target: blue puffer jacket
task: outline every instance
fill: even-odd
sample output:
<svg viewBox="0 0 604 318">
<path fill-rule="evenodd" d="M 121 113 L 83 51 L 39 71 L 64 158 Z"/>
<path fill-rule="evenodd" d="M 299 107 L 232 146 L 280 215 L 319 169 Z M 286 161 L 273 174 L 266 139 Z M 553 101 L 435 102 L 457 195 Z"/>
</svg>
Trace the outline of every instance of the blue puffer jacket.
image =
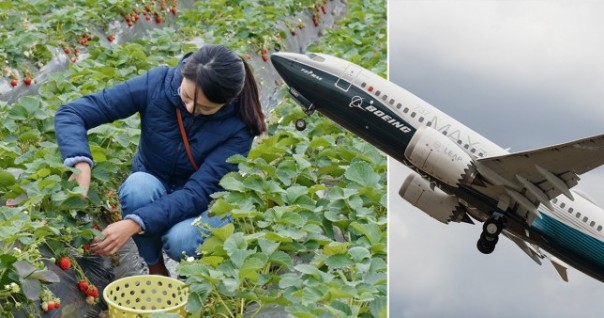
<svg viewBox="0 0 604 318">
<path fill-rule="evenodd" d="M 141 171 L 149 173 L 160 179 L 167 187 L 168 194 L 156 201 L 133 212 L 142 219 L 146 235 L 157 235 L 165 233 L 171 226 L 188 218 L 197 216 L 208 208 L 211 194 L 220 190 L 218 182 L 227 172 L 236 170 L 238 166 L 224 162 L 229 157 L 236 154 L 247 156 L 252 144 L 253 136 L 237 112 L 234 102 L 226 105 L 215 114 L 206 116 L 202 115 L 193 116 L 187 111 L 177 91 L 183 78 L 181 72 L 186 55 L 176 68 L 162 67 L 156 68 L 143 75 L 90 95 L 85 96 L 63 106 L 57 111 L 55 119 L 55 129 L 57 140 L 62 156 L 67 162 L 76 157 L 93 159 L 87 141 L 87 130 L 102 124 L 139 113 L 141 120 L 141 134 L 139 146 L 132 165 L 133 171 Z M 180 107 L 191 150 L 200 170 L 194 171 L 186 153 L 176 118 L 176 109 Z"/>
</svg>

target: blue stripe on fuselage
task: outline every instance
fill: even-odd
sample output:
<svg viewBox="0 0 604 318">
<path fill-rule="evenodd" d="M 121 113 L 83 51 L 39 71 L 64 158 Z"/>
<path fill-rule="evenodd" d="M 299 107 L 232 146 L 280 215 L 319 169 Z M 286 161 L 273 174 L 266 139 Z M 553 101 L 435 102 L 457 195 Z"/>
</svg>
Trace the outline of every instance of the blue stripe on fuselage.
<svg viewBox="0 0 604 318">
<path fill-rule="evenodd" d="M 541 213 L 541 218 L 536 218 L 531 226 L 546 239 L 548 246 L 557 251 L 556 255 L 566 262 L 570 264 L 576 263 L 576 266 L 584 267 L 578 269 L 589 271 L 587 274 L 594 276 L 602 280 L 604 276 L 604 243 L 598 239 L 582 232 L 544 213 Z"/>
</svg>

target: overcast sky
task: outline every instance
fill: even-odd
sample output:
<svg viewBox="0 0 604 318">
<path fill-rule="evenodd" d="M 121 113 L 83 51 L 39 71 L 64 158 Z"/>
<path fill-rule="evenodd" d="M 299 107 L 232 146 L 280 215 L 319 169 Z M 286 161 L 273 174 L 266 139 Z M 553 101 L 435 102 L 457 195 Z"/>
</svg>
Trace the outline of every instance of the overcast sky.
<svg viewBox="0 0 604 318">
<path fill-rule="evenodd" d="M 531 1 L 389 0 L 389 65 L 390 79 L 505 148 L 513 152 L 543 147 L 604 132 L 604 1 Z M 547 259 L 541 267 L 509 240 L 502 237 L 492 255 L 482 255 L 475 247 L 481 231 L 481 226 L 455 223 L 445 225 L 434 220 L 399 197 L 397 191 L 410 170 L 390 159 L 389 172 L 389 295 L 390 317 L 604 317 L 604 284 L 574 269 L 569 269 L 569 283 L 563 282 Z M 599 168 L 582 176 L 578 187 L 593 197 L 601 207 L 604 203 L 604 168 Z"/>
</svg>

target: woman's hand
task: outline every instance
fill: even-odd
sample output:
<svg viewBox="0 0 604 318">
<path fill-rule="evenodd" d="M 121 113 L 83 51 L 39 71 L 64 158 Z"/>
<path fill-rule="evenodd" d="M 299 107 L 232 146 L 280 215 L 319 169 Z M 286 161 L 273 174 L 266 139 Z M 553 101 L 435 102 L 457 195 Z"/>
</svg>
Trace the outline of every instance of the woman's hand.
<svg viewBox="0 0 604 318">
<path fill-rule="evenodd" d="M 87 199 L 87 192 L 89 188 L 91 180 L 91 169 L 90 165 L 86 162 L 79 162 L 73 167 L 80 170 L 80 172 L 72 174 L 69 180 L 75 180 L 78 186 L 86 190 L 82 195 L 82 199 Z"/>
<path fill-rule="evenodd" d="M 141 227 L 135 221 L 128 219 L 109 224 L 102 232 L 104 238 L 96 244 L 93 244 L 91 251 L 94 253 L 106 256 L 110 256 L 118 252 L 119 249 L 125 244 L 127 240 L 135 234 L 141 232 Z"/>
</svg>

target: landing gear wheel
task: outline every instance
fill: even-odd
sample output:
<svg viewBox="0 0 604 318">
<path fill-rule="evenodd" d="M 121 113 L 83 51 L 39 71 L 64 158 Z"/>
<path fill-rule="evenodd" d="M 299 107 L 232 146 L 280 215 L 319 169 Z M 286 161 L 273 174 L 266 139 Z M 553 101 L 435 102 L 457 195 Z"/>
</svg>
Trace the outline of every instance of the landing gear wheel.
<svg viewBox="0 0 604 318">
<path fill-rule="evenodd" d="M 480 252 L 484 254 L 490 254 L 494 251 L 495 247 L 496 244 L 490 243 L 482 239 L 479 239 L 477 242 L 477 247 Z"/>
<path fill-rule="evenodd" d="M 489 218 L 484 222 L 483 227 L 483 232 L 486 233 L 491 236 L 495 236 L 495 237 L 499 235 L 503 229 L 503 222 L 498 218 Z"/>
<path fill-rule="evenodd" d="M 294 124 L 295 124 L 295 128 L 299 131 L 301 131 L 305 130 L 306 126 L 306 123 L 304 119 L 297 119 Z"/>
</svg>

